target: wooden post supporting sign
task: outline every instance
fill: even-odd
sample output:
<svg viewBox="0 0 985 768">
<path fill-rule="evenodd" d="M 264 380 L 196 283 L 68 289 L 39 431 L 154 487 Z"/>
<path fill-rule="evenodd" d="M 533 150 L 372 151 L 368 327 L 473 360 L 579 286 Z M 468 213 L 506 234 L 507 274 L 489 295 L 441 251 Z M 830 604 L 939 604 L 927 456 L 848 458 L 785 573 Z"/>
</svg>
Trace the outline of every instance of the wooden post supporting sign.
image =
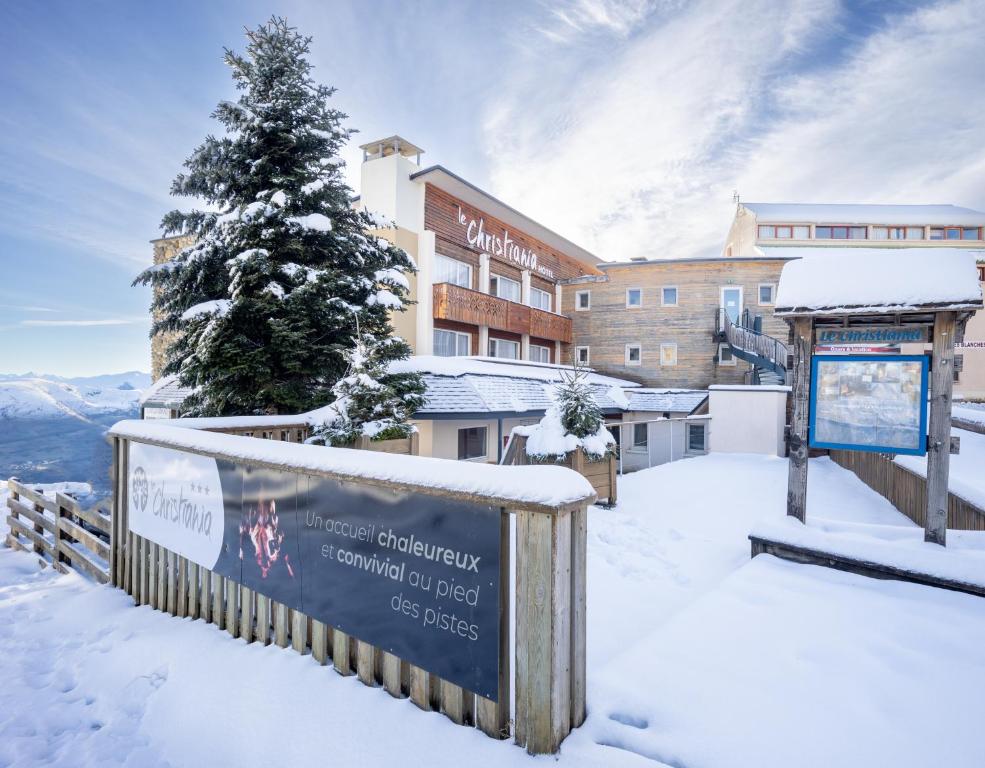
<svg viewBox="0 0 985 768">
<path fill-rule="evenodd" d="M 955 312 L 941 312 L 936 314 L 933 335 L 933 353 L 931 375 L 931 387 L 927 453 L 927 509 L 925 531 L 925 541 L 945 546 L 947 525 L 951 414 L 955 325 Z"/>
<path fill-rule="evenodd" d="M 804 523 L 806 516 L 806 502 L 809 438 L 808 434 L 810 375 L 813 340 L 813 319 L 809 317 L 798 317 L 793 320 L 793 349 L 794 365 L 792 386 L 793 412 L 790 428 L 788 448 L 789 458 L 787 504 L 787 515 L 794 517 Z"/>
</svg>

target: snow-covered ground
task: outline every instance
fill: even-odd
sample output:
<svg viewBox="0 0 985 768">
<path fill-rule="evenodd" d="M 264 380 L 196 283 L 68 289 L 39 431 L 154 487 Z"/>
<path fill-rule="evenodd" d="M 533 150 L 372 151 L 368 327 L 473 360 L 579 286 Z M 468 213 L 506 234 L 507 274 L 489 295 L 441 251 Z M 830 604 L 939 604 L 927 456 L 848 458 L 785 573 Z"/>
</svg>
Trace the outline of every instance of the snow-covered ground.
<svg viewBox="0 0 985 768">
<path fill-rule="evenodd" d="M 569 766 L 873 766 L 985 766 L 985 743 L 979 731 L 984 680 L 985 600 L 917 585 L 869 579 L 762 556 L 750 561 L 747 533 L 760 518 L 783 518 L 788 464 L 782 459 L 720 454 L 663 465 L 622 478 L 617 509 L 592 509 L 589 522 L 589 720 L 564 743 L 559 762 Z M 37 568 L 35 557 L 0 548 L 0 765 L 223 765 L 301 764 L 329 760 L 336 765 L 512 766 L 534 764 L 521 749 L 491 739 L 317 666 L 310 657 L 236 640 L 212 626 L 137 607 L 120 591 Z M 911 523 L 849 473 L 825 459 L 811 461 L 807 514 L 846 522 L 912 527 Z"/>
</svg>

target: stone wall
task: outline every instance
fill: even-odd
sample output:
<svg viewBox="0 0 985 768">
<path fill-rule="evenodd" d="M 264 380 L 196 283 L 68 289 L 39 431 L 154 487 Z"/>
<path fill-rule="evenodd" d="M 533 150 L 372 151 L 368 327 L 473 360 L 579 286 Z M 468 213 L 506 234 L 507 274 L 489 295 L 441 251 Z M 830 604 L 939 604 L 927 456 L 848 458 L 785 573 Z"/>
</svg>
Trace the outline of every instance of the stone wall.
<svg viewBox="0 0 985 768">
<path fill-rule="evenodd" d="M 193 237 L 188 235 L 152 240 L 154 265 L 172 260 L 180 250 L 193 243 Z M 160 333 L 151 337 L 151 353 L 152 377 L 155 381 L 160 378 L 166 359 L 167 348 L 175 341 L 175 333 Z M 159 315 L 155 311 L 155 321 Z"/>
</svg>

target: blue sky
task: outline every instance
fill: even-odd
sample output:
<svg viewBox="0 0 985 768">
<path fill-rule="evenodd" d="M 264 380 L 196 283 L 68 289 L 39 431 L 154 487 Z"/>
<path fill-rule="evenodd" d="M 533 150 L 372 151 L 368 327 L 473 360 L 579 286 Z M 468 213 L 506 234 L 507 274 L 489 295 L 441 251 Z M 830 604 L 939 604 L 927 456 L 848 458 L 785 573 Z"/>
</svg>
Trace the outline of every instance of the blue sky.
<svg viewBox="0 0 985 768">
<path fill-rule="evenodd" d="M 234 96 L 221 48 L 243 49 L 242 31 L 277 12 L 312 36 L 317 78 L 340 89 L 335 99 L 364 140 L 399 133 L 426 149 L 425 161 L 440 162 L 607 259 L 679 256 L 719 248 L 733 211 L 733 190 L 747 200 L 839 202 L 947 202 L 985 209 L 985 111 L 981 107 L 985 77 L 985 4 L 971 0 L 937 3 L 732 0 L 549 0 L 511 3 L 283 2 L 89 2 L 6 0 L 0 42 L 0 369 L 76 375 L 149 368 L 147 291 L 129 284 L 149 258 L 162 213 L 183 202 L 168 197 L 170 182 L 186 156 L 215 125 L 208 116 L 218 100 Z M 351 184 L 357 185 L 359 152 L 347 151 Z"/>
</svg>

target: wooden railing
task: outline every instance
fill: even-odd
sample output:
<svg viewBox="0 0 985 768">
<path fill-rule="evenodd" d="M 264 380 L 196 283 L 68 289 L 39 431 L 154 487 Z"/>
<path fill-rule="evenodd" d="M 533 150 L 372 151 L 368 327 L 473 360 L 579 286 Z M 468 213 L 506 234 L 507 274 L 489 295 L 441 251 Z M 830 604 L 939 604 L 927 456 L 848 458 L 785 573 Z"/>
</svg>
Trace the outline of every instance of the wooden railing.
<svg viewBox="0 0 985 768">
<path fill-rule="evenodd" d="M 895 463 L 892 455 L 868 452 L 831 450 L 830 455 L 833 461 L 857 475 L 864 483 L 888 500 L 901 512 L 918 525 L 924 526 L 926 522 L 927 492 L 925 478 Z M 985 530 L 985 510 L 954 494 L 949 492 L 947 527 L 956 530 Z"/>
<path fill-rule="evenodd" d="M 487 326 L 494 329 L 567 343 L 572 343 L 572 320 L 564 315 L 549 312 L 449 283 L 438 283 L 433 286 L 433 317 L 478 326 Z"/>
<path fill-rule="evenodd" d="M 52 498 L 13 478 L 7 482 L 9 490 L 7 523 L 9 528 L 7 543 L 13 548 L 36 552 L 44 560 L 63 572 L 70 568 L 80 571 L 102 584 L 110 580 L 110 544 L 111 518 L 108 506 L 104 502 L 84 510 L 76 499 L 59 492 Z"/>
</svg>

